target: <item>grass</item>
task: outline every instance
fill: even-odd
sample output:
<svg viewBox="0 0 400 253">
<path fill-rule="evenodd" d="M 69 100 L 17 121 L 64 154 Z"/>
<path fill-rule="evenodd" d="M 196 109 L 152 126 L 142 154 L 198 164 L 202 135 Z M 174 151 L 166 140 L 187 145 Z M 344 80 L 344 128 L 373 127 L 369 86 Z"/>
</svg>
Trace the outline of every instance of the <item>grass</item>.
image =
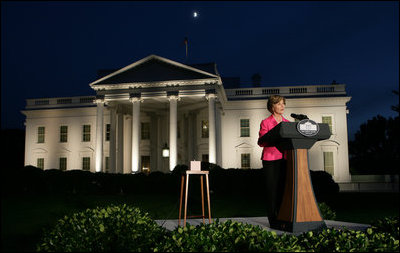
<svg viewBox="0 0 400 253">
<path fill-rule="evenodd" d="M 35 251 L 35 247 L 40 238 L 44 228 L 50 228 L 60 218 L 71 213 L 99 206 L 105 206 L 111 204 L 126 203 L 140 208 L 149 213 L 153 219 L 177 219 L 179 210 L 179 196 L 171 194 L 138 194 L 134 195 L 30 195 L 2 198 L 1 213 L 1 221 L 2 251 Z M 398 216 L 399 208 L 399 193 L 341 193 L 335 198 L 331 198 L 325 202 L 338 214 L 336 220 L 361 223 L 371 223 L 373 220 L 387 216 Z M 251 196 L 225 195 L 221 196 L 211 195 L 211 213 L 213 218 L 230 217 L 248 217 L 265 216 L 265 207 L 260 197 Z M 201 214 L 200 196 L 189 197 L 188 215 Z"/>
<path fill-rule="evenodd" d="M 399 193 L 340 193 L 337 197 L 331 199 L 326 202 L 337 214 L 336 220 L 341 221 L 370 224 L 374 220 L 388 216 L 399 216 Z"/>
</svg>

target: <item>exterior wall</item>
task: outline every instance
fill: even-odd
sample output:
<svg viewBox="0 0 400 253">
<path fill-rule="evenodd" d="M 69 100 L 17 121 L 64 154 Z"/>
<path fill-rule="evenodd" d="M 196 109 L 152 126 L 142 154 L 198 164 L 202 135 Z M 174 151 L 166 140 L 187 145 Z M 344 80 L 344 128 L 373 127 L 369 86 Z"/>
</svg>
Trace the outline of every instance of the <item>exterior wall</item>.
<svg viewBox="0 0 400 253">
<path fill-rule="evenodd" d="M 25 164 L 37 166 L 37 158 L 44 158 L 44 169 L 59 168 L 59 157 L 67 157 L 67 170 L 82 169 L 82 157 L 90 157 L 91 163 L 90 171 L 95 172 L 96 116 L 96 106 L 88 102 L 88 97 L 83 99 L 83 104 L 73 102 L 69 108 L 61 105 L 52 104 L 54 99 L 50 99 L 50 104 L 36 106 L 34 100 L 28 100 L 27 109 L 23 112 L 26 116 L 26 131 Z M 235 100 L 225 100 L 221 97 L 216 105 L 216 122 L 217 164 L 224 168 L 241 168 L 241 154 L 246 153 L 250 154 L 250 168 L 262 168 L 261 156 L 262 148 L 257 145 L 258 134 L 261 121 L 270 115 L 266 108 L 267 100 L 264 94 L 264 98 L 252 99 L 248 97 Z M 309 150 L 310 170 L 324 170 L 323 152 L 333 152 L 334 166 L 333 178 L 337 182 L 350 182 L 348 158 L 347 113 L 346 104 L 351 98 L 344 95 L 340 96 L 311 97 L 303 98 L 286 96 L 286 108 L 284 117 L 292 122 L 291 113 L 304 114 L 318 123 L 322 123 L 322 116 L 331 116 L 333 120 L 331 139 L 318 142 Z M 177 141 L 178 157 L 178 164 L 189 164 L 190 159 L 202 160 L 202 155 L 209 154 L 208 138 L 201 138 L 201 120 L 209 120 L 207 102 L 203 101 L 195 109 L 181 108 L 178 101 L 178 121 L 180 132 L 180 136 Z M 161 156 L 161 150 L 164 144 L 169 142 L 169 110 L 151 111 L 145 108 L 145 101 L 140 114 L 140 122 L 150 122 L 150 140 L 140 140 L 140 156 L 150 156 L 150 165 L 151 171 L 169 172 L 168 159 Z M 132 115 L 127 106 L 118 113 L 123 113 L 122 141 L 123 153 L 122 170 L 117 173 L 131 173 L 132 133 Z M 106 125 L 110 123 L 110 107 L 106 105 L 104 109 L 103 128 L 103 172 L 105 168 L 106 157 L 110 157 L 110 142 L 106 140 Z M 240 119 L 250 119 L 250 137 L 240 137 Z M 82 142 L 82 126 L 85 124 L 91 125 L 91 137 L 90 142 Z M 63 124 L 68 126 L 68 142 L 60 143 L 60 128 Z M 37 143 L 37 129 L 40 125 L 45 127 L 45 143 Z M 80 101 L 77 97 L 71 101 Z"/>
<path fill-rule="evenodd" d="M 158 162 L 157 170 L 167 173 L 169 172 L 169 158 L 166 158 L 162 157 L 161 150 L 163 146 L 165 143 L 169 143 L 168 132 L 169 134 L 169 120 L 167 116 L 165 115 L 160 115 L 157 119 L 157 127 L 158 131 L 157 132 L 157 136 L 159 141 L 157 146 L 159 151 L 156 158 Z M 154 168 L 151 169 L 154 171 Z M 179 104 L 178 107 L 179 109 Z"/>
<path fill-rule="evenodd" d="M 332 134 L 330 139 L 316 142 L 309 152 L 310 169 L 315 171 L 319 170 L 323 170 L 324 166 L 323 156 L 323 152 L 333 152 L 334 164 L 334 172 L 333 179 L 337 182 L 346 182 L 350 181 L 348 158 L 348 145 L 347 122 L 347 113 L 346 104 L 350 99 L 347 97 L 338 97 L 336 98 L 313 98 L 289 99 L 287 103 L 286 115 L 293 113 L 299 114 L 300 113 L 308 115 L 308 117 L 318 123 L 322 123 L 322 116 L 332 116 Z"/>
<path fill-rule="evenodd" d="M 37 158 L 44 158 L 44 169 L 59 169 L 59 157 L 67 157 L 67 170 L 82 169 L 82 157 L 90 157 L 90 171 L 95 172 L 95 157 L 96 129 L 96 107 L 87 107 L 83 108 L 56 109 L 24 111 L 26 117 L 25 165 L 37 166 Z M 123 173 L 131 173 L 131 163 L 130 159 L 131 153 L 131 116 L 123 115 L 123 145 L 124 149 L 123 162 Z M 110 109 L 106 107 L 103 116 L 104 131 L 103 136 L 103 172 L 105 168 L 106 157 L 110 157 L 110 141 L 106 141 L 106 125 L 110 123 Z M 156 145 L 150 145 L 150 140 L 140 140 L 140 156 L 152 156 L 150 152 L 154 147 L 157 151 Z M 37 143 L 37 129 L 41 126 L 45 127 L 45 143 Z M 60 126 L 68 126 L 68 142 L 60 142 Z M 83 125 L 90 125 L 90 142 L 83 142 Z M 141 122 L 151 122 L 151 118 L 145 113 L 141 113 Z M 157 161 L 153 160 L 151 161 L 156 167 Z"/>
<path fill-rule="evenodd" d="M 344 192 L 348 191 L 352 192 L 356 191 L 357 192 L 399 192 L 399 175 L 351 175 L 351 182 L 339 183 L 340 191 Z"/>
<path fill-rule="evenodd" d="M 336 182 L 346 182 L 350 181 L 348 158 L 347 121 L 346 104 L 350 99 L 346 97 L 340 97 L 338 98 L 290 98 L 286 100 L 286 107 L 284 117 L 290 121 L 294 120 L 290 117 L 290 113 L 305 114 L 311 119 L 318 123 L 322 123 L 322 116 L 332 116 L 333 121 L 332 128 L 332 135 L 330 139 L 318 142 L 309 150 L 309 161 L 310 170 L 324 170 L 323 151 L 333 152 L 334 158 L 334 173 L 333 177 Z M 221 135 L 223 147 L 222 152 L 222 162 L 221 166 L 224 168 L 241 168 L 241 153 L 249 153 L 251 161 L 251 168 L 262 168 L 261 158 L 262 148 L 257 145 L 258 135 L 261 121 L 270 115 L 266 108 L 267 100 L 252 100 L 250 101 L 232 101 L 227 103 L 222 114 L 221 131 Z M 240 137 L 240 119 L 250 119 L 250 137 Z"/>
<path fill-rule="evenodd" d="M 221 120 L 222 159 L 221 167 L 226 168 L 241 168 L 241 153 L 250 153 L 251 168 L 262 168 L 261 156 L 262 148 L 257 145 L 260 122 L 269 115 L 268 111 L 266 109 L 266 100 L 255 100 L 251 101 L 234 101 L 227 103 L 222 113 Z M 240 119 L 250 119 L 250 137 L 240 137 Z"/>
<path fill-rule="evenodd" d="M 95 166 L 94 159 L 96 124 L 96 107 L 89 107 L 88 108 L 70 109 L 54 109 L 29 111 L 25 112 L 27 116 L 26 123 L 25 161 L 25 165 L 37 166 L 37 158 L 44 158 L 44 168 L 49 169 L 54 168 L 59 170 L 59 157 L 67 157 L 67 170 L 82 169 L 82 157 L 90 157 L 90 171 L 95 171 Z M 82 142 L 82 125 L 91 125 L 90 133 L 91 137 L 89 142 Z M 60 126 L 68 125 L 68 141 L 64 143 L 60 142 Z M 45 126 L 45 143 L 37 143 L 37 128 L 41 126 Z"/>
<path fill-rule="evenodd" d="M 208 155 L 209 153 L 208 138 L 202 138 L 202 121 L 208 121 L 208 109 L 203 109 L 202 111 L 201 109 L 197 115 L 196 124 L 196 143 L 197 151 L 196 160 L 202 161 L 202 155 Z"/>
</svg>

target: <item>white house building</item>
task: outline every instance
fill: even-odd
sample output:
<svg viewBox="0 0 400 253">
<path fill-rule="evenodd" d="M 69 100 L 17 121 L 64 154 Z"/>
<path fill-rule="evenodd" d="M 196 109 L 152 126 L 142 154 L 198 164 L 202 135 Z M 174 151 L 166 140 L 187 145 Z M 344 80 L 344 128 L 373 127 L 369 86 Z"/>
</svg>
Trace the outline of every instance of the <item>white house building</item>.
<svg viewBox="0 0 400 253">
<path fill-rule="evenodd" d="M 348 155 L 347 110 L 346 104 L 352 99 L 346 93 L 344 84 L 265 87 L 242 88 L 229 86 L 230 79 L 221 78 L 215 64 L 185 65 L 153 54 L 121 69 L 112 72 L 91 83 L 90 87 L 95 90 L 97 96 L 27 99 L 26 109 L 22 111 L 26 116 L 25 165 L 31 165 L 46 169 L 54 168 L 64 170 L 82 169 L 94 172 L 131 173 L 146 171 L 156 171 L 169 172 L 178 164 L 188 164 L 192 160 L 202 160 L 217 164 L 224 168 L 262 168 L 261 156 L 262 148 L 257 145 L 258 134 L 261 121 L 270 115 L 266 108 L 268 95 L 279 94 L 286 97 L 286 108 L 284 117 L 291 120 L 290 113 L 305 114 L 316 122 L 329 124 L 332 134 L 330 139 L 318 142 L 309 150 L 310 170 L 324 170 L 330 173 L 336 182 L 350 182 Z M 163 157 L 162 151 L 165 146 L 169 148 L 169 157 Z"/>
</svg>

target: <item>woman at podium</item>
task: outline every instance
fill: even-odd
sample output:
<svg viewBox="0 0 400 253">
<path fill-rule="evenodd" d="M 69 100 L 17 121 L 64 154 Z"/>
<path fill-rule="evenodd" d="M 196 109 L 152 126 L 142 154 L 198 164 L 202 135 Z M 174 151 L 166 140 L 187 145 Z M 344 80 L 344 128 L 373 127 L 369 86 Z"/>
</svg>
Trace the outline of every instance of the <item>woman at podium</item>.
<svg viewBox="0 0 400 253">
<path fill-rule="evenodd" d="M 259 140 L 258 145 L 263 148 L 261 159 L 263 164 L 263 170 L 265 171 L 266 179 L 267 214 L 270 222 L 276 219 L 283 194 L 286 170 L 286 156 L 270 143 L 266 142 L 260 142 Z M 260 125 L 259 138 L 263 136 L 282 121 L 289 122 L 283 115 L 285 109 L 286 101 L 284 97 L 277 95 L 273 95 L 268 98 L 267 108 L 271 115 L 262 121 Z"/>
</svg>

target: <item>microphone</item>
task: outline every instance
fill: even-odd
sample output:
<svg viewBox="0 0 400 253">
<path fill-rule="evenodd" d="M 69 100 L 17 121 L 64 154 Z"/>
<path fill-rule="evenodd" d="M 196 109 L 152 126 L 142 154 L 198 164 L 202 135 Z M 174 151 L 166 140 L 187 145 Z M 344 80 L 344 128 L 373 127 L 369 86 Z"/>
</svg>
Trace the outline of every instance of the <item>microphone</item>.
<svg viewBox="0 0 400 253">
<path fill-rule="evenodd" d="M 290 116 L 295 119 L 300 120 L 300 121 L 304 119 L 309 119 L 307 115 L 300 114 L 296 114 L 292 113 Z"/>
</svg>

